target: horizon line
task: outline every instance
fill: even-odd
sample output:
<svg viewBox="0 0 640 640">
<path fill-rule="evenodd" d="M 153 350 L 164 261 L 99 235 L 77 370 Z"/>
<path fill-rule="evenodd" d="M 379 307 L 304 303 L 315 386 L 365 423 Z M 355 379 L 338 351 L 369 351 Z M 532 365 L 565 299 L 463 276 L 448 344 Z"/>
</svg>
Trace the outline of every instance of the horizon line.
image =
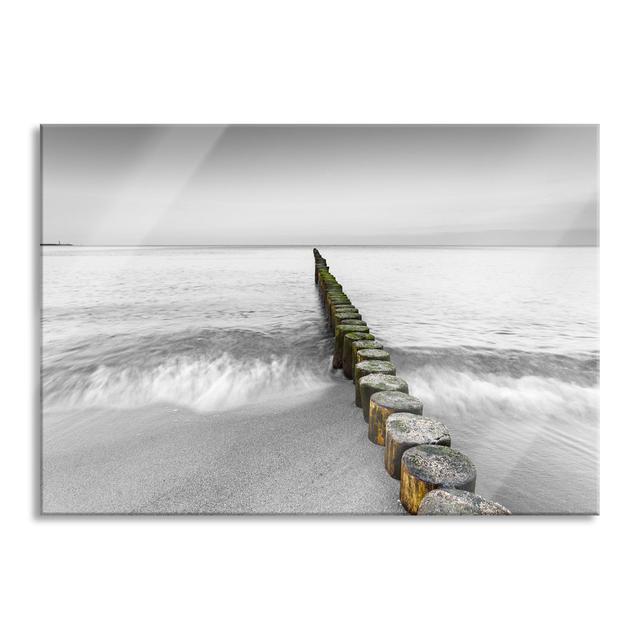
<svg viewBox="0 0 640 640">
<path fill-rule="evenodd" d="M 528 247 L 537 248 L 569 248 L 573 247 L 580 248 L 599 248 L 600 244 L 466 244 L 429 244 L 415 243 L 357 244 L 343 243 L 339 244 L 317 243 L 292 243 L 270 244 L 190 244 L 94 244 L 72 243 L 40 243 L 40 246 L 70 247 L 312 247 L 316 246 L 333 247 L 481 247 L 494 248 L 505 247 L 524 248 Z"/>
</svg>

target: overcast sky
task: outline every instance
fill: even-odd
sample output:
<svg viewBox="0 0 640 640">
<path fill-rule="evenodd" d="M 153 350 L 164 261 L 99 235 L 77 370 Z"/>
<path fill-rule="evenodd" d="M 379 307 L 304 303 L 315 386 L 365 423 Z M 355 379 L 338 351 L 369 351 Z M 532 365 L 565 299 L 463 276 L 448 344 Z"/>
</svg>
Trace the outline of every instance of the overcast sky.
<svg viewBox="0 0 640 640">
<path fill-rule="evenodd" d="M 327 126 L 45 126 L 43 132 L 43 241 L 85 244 L 596 244 L 598 220 L 598 129 L 593 126 Z"/>
</svg>

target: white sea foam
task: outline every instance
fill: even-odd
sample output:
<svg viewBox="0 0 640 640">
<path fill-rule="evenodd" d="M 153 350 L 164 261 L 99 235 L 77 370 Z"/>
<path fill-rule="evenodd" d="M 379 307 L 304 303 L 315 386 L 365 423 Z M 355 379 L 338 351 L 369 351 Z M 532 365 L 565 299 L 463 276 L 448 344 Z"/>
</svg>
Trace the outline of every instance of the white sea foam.
<svg viewBox="0 0 640 640">
<path fill-rule="evenodd" d="M 419 396 L 431 412 L 458 416 L 462 419 L 472 415 L 481 415 L 503 419 L 507 417 L 520 420 L 539 419 L 568 422 L 597 420 L 599 401 L 599 388 L 587 387 L 553 378 L 533 376 L 513 377 L 488 373 L 480 374 L 437 367 L 426 366 L 404 376 L 409 380 L 412 394 Z"/>
<path fill-rule="evenodd" d="M 68 379 L 49 380 L 47 407 L 64 408 L 98 406 L 129 408 L 155 403 L 173 403 L 201 412 L 222 411 L 278 397 L 286 393 L 299 393 L 329 385 L 330 381 L 293 363 L 288 357 L 266 361 L 255 359 L 239 362 L 226 353 L 214 360 L 186 358 L 176 358 L 163 364 L 147 369 L 132 367 L 121 368 L 101 366 L 87 376 Z"/>
</svg>

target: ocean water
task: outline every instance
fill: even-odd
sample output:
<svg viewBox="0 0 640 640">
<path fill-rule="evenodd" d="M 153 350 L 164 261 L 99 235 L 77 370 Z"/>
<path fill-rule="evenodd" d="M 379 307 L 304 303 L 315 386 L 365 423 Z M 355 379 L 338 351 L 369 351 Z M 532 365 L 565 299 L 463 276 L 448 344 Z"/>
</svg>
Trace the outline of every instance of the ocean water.
<svg viewBox="0 0 640 640">
<path fill-rule="evenodd" d="M 318 247 L 374 334 L 390 350 L 399 374 L 409 382 L 410 392 L 424 400 L 425 414 L 437 417 L 450 427 L 453 445 L 469 455 L 478 467 L 477 491 L 521 513 L 592 513 L 598 510 L 598 425 L 599 403 L 598 249 L 593 248 Z M 168 401 L 201 412 L 216 412 L 339 383 L 340 372 L 330 370 L 332 344 L 313 279 L 313 256 L 310 248 L 162 247 L 43 247 L 43 403 L 45 411 L 102 406 L 128 408 Z"/>
</svg>

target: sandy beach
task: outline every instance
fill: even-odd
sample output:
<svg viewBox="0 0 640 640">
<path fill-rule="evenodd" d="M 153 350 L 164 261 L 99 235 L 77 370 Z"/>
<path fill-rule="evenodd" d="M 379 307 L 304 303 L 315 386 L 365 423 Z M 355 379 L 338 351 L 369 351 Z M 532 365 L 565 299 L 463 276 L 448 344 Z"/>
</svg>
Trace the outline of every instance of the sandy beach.
<svg viewBox="0 0 640 640">
<path fill-rule="evenodd" d="M 183 407 L 164 405 L 128 410 L 96 409 L 45 413 L 43 420 L 43 513 L 280 514 L 404 514 L 398 499 L 398 482 L 387 475 L 383 465 L 383 448 L 369 442 L 361 412 L 353 403 L 353 383 L 336 378 L 328 389 L 291 398 L 257 404 L 222 413 L 198 414 Z"/>
</svg>

